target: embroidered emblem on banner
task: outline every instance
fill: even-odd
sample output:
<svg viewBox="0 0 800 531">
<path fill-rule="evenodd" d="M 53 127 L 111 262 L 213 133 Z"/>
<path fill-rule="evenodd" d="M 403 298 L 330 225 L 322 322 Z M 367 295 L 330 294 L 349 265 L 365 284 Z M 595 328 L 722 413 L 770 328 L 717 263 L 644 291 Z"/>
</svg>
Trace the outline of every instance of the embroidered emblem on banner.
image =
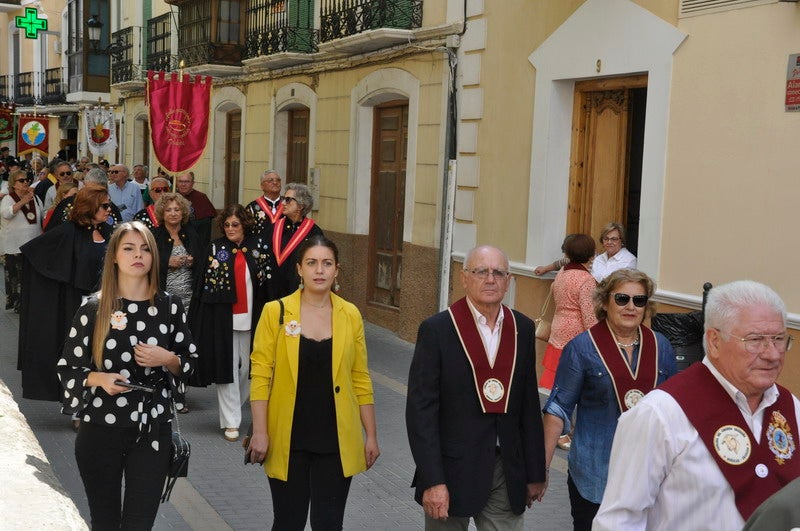
<svg viewBox="0 0 800 531">
<path fill-rule="evenodd" d="M 634 406 L 644 397 L 644 393 L 638 389 L 631 389 L 626 392 L 624 397 L 624 401 L 626 408 L 630 409 Z"/>
<path fill-rule="evenodd" d="M 739 465 L 745 463 L 751 455 L 752 447 L 749 437 L 745 431 L 738 426 L 730 425 L 726 425 L 718 429 L 715 434 L 713 439 L 714 447 L 717 453 L 722 460 L 731 465 Z"/>
<path fill-rule="evenodd" d="M 503 398 L 505 391 L 503 384 L 497 378 L 488 378 L 483 385 L 483 393 L 486 399 L 494 403 L 498 402 Z"/>
<path fill-rule="evenodd" d="M 181 108 L 175 108 L 167 112 L 166 119 L 167 142 L 172 145 L 184 145 L 184 139 L 190 132 L 192 122 L 191 117 L 187 111 Z"/>
<path fill-rule="evenodd" d="M 791 459 L 795 450 L 795 444 L 791 430 L 786 418 L 778 411 L 773 411 L 771 420 L 766 433 L 769 448 L 775 456 L 777 464 L 784 465 L 787 459 Z"/>
</svg>

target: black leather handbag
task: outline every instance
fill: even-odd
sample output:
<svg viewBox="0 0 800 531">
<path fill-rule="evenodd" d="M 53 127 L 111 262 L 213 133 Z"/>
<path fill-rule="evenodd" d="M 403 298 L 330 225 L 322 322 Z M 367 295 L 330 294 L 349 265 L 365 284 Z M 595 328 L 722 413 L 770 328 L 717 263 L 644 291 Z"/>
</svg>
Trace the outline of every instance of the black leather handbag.
<svg viewBox="0 0 800 531">
<path fill-rule="evenodd" d="M 187 477 L 189 459 L 191 451 L 191 445 L 181 434 L 179 425 L 178 416 L 176 413 L 174 398 L 172 399 L 173 425 L 170 466 L 161 498 L 162 503 L 169 500 L 173 488 L 176 482 L 178 477 Z"/>
</svg>

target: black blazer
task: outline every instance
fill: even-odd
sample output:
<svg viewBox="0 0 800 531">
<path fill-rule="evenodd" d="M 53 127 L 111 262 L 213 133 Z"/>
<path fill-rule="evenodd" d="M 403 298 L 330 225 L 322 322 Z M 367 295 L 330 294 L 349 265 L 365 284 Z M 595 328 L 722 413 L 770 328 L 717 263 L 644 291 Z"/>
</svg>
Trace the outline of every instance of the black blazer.
<svg viewBox="0 0 800 531">
<path fill-rule="evenodd" d="M 544 441 L 535 365 L 534 322 L 514 310 L 517 326 L 517 356 L 507 411 L 503 414 L 486 414 L 482 412 L 469 362 L 448 312 L 444 311 L 429 318 L 420 325 L 408 381 L 406 420 L 410 447 L 417 467 L 412 485 L 416 487 L 415 499 L 421 504 L 424 491 L 431 486 L 443 483 L 447 485 L 450 497 L 449 515 L 463 517 L 478 514 L 486 504 L 492 483 L 498 438 L 511 510 L 520 515 L 526 508 L 527 483 L 545 482 Z"/>
</svg>

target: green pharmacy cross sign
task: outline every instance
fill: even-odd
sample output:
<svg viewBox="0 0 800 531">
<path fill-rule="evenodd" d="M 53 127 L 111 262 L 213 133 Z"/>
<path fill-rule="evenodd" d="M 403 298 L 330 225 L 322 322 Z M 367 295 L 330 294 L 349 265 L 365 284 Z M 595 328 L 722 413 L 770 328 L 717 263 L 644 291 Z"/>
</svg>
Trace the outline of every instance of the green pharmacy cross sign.
<svg viewBox="0 0 800 531">
<path fill-rule="evenodd" d="M 38 18 L 36 8 L 25 8 L 25 16 L 19 16 L 15 17 L 15 24 L 17 28 L 24 29 L 26 38 L 33 39 L 38 39 L 38 31 L 47 31 L 48 23 L 47 19 L 42 18 Z"/>
</svg>

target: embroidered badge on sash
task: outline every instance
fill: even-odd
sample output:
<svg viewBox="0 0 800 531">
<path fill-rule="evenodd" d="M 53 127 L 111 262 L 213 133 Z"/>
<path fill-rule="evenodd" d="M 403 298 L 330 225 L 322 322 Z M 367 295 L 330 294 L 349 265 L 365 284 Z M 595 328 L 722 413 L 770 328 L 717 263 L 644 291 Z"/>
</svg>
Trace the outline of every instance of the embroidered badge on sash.
<svg viewBox="0 0 800 531">
<path fill-rule="evenodd" d="M 775 456 L 776 462 L 781 465 L 785 465 L 785 460 L 791 459 L 795 450 L 795 445 L 789 424 L 784 416 L 779 411 L 773 411 L 772 415 L 772 419 L 767 429 L 766 434 L 769 448 Z"/>
<path fill-rule="evenodd" d="M 503 384 L 497 378 L 488 378 L 483 385 L 483 393 L 486 399 L 494 403 L 499 401 L 503 398 L 505 391 Z"/>
<path fill-rule="evenodd" d="M 630 409 L 634 406 L 644 397 L 644 393 L 638 389 L 632 389 L 627 391 L 624 397 L 624 401 L 626 408 Z"/>
<path fill-rule="evenodd" d="M 738 426 L 730 425 L 725 425 L 718 429 L 715 434 L 713 442 L 715 450 L 722 460 L 731 465 L 739 465 L 745 463 L 751 455 L 752 447 L 749 437 L 745 431 Z"/>
</svg>

